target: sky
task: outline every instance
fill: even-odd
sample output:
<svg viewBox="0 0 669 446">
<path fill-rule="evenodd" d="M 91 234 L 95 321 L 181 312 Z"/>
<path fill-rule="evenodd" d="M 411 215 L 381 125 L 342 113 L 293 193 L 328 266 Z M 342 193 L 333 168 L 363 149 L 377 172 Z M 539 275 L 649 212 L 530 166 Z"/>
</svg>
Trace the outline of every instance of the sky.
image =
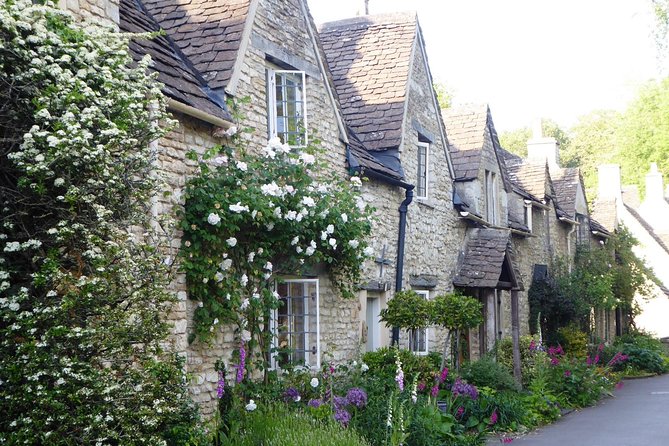
<svg viewBox="0 0 669 446">
<path fill-rule="evenodd" d="M 454 94 L 454 103 L 489 103 L 497 131 L 504 131 L 532 125 L 539 117 L 550 118 L 565 127 L 573 125 L 579 117 L 597 109 L 611 109 L 624 110 L 641 84 L 650 79 L 659 77 L 658 62 L 653 38 L 654 20 L 648 0 L 369 0 L 370 15 L 401 11 L 416 11 L 425 41 L 433 79 L 445 84 Z M 308 0 L 310 9 L 317 23 L 349 18 L 364 12 L 364 0 Z"/>
</svg>

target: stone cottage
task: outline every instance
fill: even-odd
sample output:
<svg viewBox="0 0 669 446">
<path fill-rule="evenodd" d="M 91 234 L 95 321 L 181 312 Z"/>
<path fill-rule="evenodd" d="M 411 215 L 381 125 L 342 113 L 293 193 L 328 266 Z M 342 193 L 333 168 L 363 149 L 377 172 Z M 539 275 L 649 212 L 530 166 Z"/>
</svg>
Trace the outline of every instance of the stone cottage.
<svg viewBox="0 0 669 446">
<path fill-rule="evenodd" d="M 608 231 L 613 232 L 623 224 L 639 242 L 633 251 L 652 269 L 662 286 L 653 285 L 654 290 L 652 299 L 646 300 L 637 295 L 636 302 L 643 312 L 634 319 L 637 327 L 654 333 L 660 337 L 669 337 L 669 327 L 666 322 L 666 317 L 669 313 L 669 273 L 666 267 L 669 261 L 669 190 L 664 190 L 663 174 L 658 170 L 656 163 L 652 163 L 646 178 L 645 198 L 641 200 L 636 186 L 621 186 L 620 165 L 608 164 L 599 166 L 598 197 L 594 207 L 594 215 Z M 627 325 L 619 311 L 615 313 L 615 321 L 612 321 L 610 330 L 619 334 L 622 327 Z"/>
<path fill-rule="evenodd" d="M 367 264 L 360 298 L 363 318 L 362 340 L 367 351 L 390 344 L 391 334 L 379 320 L 379 314 L 396 290 L 411 289 L 428 299 L 452 290 L 452 279 L 462 231 L 452 204 L 452 170 L 443 123 L 440 115 L 420 26 L 414 13 L 362 17 L 324 24 L 320 28 L 320 35 L 346 124 L 360 144 L 350 146 L 348 164 L 352 170 L 361 172 L 370 180 L 363 184 L 363 197 L 377 209 L 378 220 L 374 228 L 372 245 L 376 253 L 376 261 Z M 444 337 L 432 327 L 412 334 L 395 332 L 394 337 L 417 353 L 423 354 L 433 350 L 442 350 Z"/>
</svg>

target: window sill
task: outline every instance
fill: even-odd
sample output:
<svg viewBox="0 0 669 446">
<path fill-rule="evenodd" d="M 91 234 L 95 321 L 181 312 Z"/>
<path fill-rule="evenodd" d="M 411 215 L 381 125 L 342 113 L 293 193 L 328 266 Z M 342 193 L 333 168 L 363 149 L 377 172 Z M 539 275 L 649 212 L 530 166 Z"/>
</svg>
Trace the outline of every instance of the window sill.
<svg viewBox="0 0 669 446">
<path fill-rule="evenodd" d="M 432 203 L 432 200 L 428 197 L 424 198 L 416 198 L 417 205 L 418 204 L 424 206 L 430 209 L 436 209 L 436 205 Z"/>
</svg>

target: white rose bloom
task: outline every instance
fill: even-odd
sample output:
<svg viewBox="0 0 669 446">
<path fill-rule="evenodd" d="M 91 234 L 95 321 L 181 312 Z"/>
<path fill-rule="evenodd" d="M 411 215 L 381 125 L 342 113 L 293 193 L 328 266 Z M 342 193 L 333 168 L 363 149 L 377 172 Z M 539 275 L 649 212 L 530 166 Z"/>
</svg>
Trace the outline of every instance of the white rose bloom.
<svg viewBox="0 0 669 446">
<path fill-rule="evenodd" d="M 225 131 L 225 135 L 229 137 L 231 137 L 235 135 L 238 131 L 237 127 L 235 126 L 231 126 Z"/>
<path fill-rule="evenodd" d="M 226 271 L 227 270 L 231 267 L 232 263 L 232 260 L 230 259 L 224 259 L 219 265 L 219 266 L 222 271 Z"/>
<path fill-rule="evenodd" d="M 256 254 L 254 253 L 256 252 L 252 252 L 250 253 L 249 253 L 247 258 L 249 263 L 253 262 L 254 259 Z"/>
<path fill-rule="evenodd" d="M 284 185 L 284 190 L 288 193 L 292 195 L 294 195 L 296 191 L 295 188 L 291 185 L 286 185 L 285 187 Z"/>
<path fill-rule="evenodd" d="M 299 253 L 301 253 L 303 250 L 303 248 L 299 246 L 296 247 L 296 252 Z"/>
<path fill-rule="evenodd" d="M 374 252 L 373 248 L 368 246 L 368 247 L 365 248 L 363 252 L 365 256 L 370 257 L 374 254 Z"/>
<path fill-rule="evenodd" d="M 240 306 L 240 310 L 243 311 L 247 309 L 250 304 L 250 302 L 248 298 L 246 299 L 244 299 Z"/>
<path fill-rule="evenodd" d="M 291 210 L 286 213 L 285 218 L 287 220 L 295 220 L 297 216 L 297 212 L 292 210 Z"/>
<path fill-rule="evenodd" d="M 321 234 L 321 240 L 326 240 L 328 236 L 328 232 L 324 231 L 322 231 Z"/>
<path fill-rule="evenodd" d="M 303 197 L 302 202 L 303 205 L 309 207 L 314 207 L 316 204 L 313 198 L 309 197 Z"/>
<path fill-rule="evenodd" d="M 353 186 L 358 187 L 362 186 L 362 182 L 359 176 L 354 176 L 350 178 L 350 181 Z"/>
<path fill-rule="evenodd" d="M 361 367 L 361 371 L 364 372 L 368 371 L 369 370 L 369 366 L 367 364 L 363 363 L 362 363 Z"/>
<path fill-rule="evenodd" d="M 261 150 L 261 154 L 266 158 L 274 159 L 276 157 L 276 153 L 270 146 L 266 146 L 262 149 Z"/>
<path fill-rule="evenodd" d="M 336 249 L 337 243 L 336 239 L 332 238 L 330 238 L 328 242 L 330 246 L 334 249 Z"/>
<path fill-rule="evenodd" d="M 63 185 L 65 181 L 63 178 L 56 178 L 58 179 L 54 180 L 54 185 L 55 187 L 59 187 Z"/>
<path fill-rule="evenodd" d="M 311 379 L 310 384 L 312 388 L 314 388 L 318 387 L 319 383 L 319 382 L 318 378 L 315 377 Z"/>
<path fill-rule="evenodd" d="M 246 330 L 242 330 L 241 336 L 241 340 L 244 342 L 247 342 L 251 340 L 251 335 L 250 331 Z"/>
<path fill-rule="evenodd" d="M 348 243 L 348 245 L 355 249 L 356 248 L 359 246 L 359 241 L 355 240 L 350 240 Z"/>
<path fill-rule="evenodd" d="M 304 215 L 302 213 L 298 213 L 296 217 L 295 216 L 295 220 L 298 222 L 301 222 L 304 217 Z"/>
<path fill-rule="evenodd" d="M 341 216 L 342 221 L 345 223 L 347 223 L 348 219 L 348 217 L 346 213 L 343 213 Z"/>
<path fill-rule="evenodd" d="M 306 248 L 305 253 L 308 256 L 310 256 L 314 254 L 315 250 L 316 249 L 310 246 Z"/>
<path fill-rule="evenodd" d="M 332 234 L 333 233 L 335 228 L 334 229 L 334 225 L 331 224 L 327 226 L 326 230 L 328 234 Z"/>
<path fill-rule="evenodd" d="M 248 282 L 248 276 L 245 274 L 243 274 L 240 279 L 240 282 L 242 286 L 246 286 Z"/>
<path fill-rule="evenodd" d="M 315 156 L 307 153 L 303 153 L 301 154 L 300 155 L 300 160 L 306 165 L 310 165 L 314 163 L 315 163 Z"/>
<path fill-rule="evenodd" d="M 220 282 L 224 279 L 224 275 L 220 272 L 217 272 L 214 277 L 216 281 L 216 282 Z"/>
<path fill-rule="evenodd" d="M 245 407 L 247 411 L 254 411 L 257 407 L 256 403 L 251 399 L 249 402 Z"/>
<path fill-rule="evenodd" d="M 264 268 L 265 269 L 269 271 L 272 271 L 273 267 L 272 263 L 268 261 L 265 265 Z"/>
<path fill-rule="evenodd" d="M 213 225 L 217 225 L 221 220 L 221 219 L 218 214 L 214 213 L 210 213 L 208 216 L 207 220 L 209 224 Z"/>
<path fill-rule="evenodd" d="M 246 205 L 241 205 L 241 202 L 237 202 L 236 204 L 232 205 L 229 206 L 229 210 L 236 213 L 240 213 L 244 211 L 249 211 L 249 207 Z"/>
<path fill-rule="evenodd" d="M 248 169 L 247 163 L 239 161 L 236 164 L 237 168 L 242 171 L 246 172 Z"/>
<path fill-rule="evenodd" d="M 228 157 L 224 155 L 222 155 L 214 158 L 213 161 L 212 161 L 215 166 L 219 166 L 227 165 L 228 161 Z"/>
<path fill-rule="evenodd" d="M 217 318 L 215 318 L 213 322 L 213 325 L 217 325 L 219 323 L 219 319 Z"/>
<path fill-rule="evenodd" d="M 268 142 L 268 146 L 275 150 L 283 148 L 282 147 L 282 143 L 280 139 L 281 138 L 274 136 L 276 137 L 272 137 Z"/>
<path fill-rule="evenodd" d="M 277 218 L 281 218 L 282 216 L 282 212 L 280 207 L 276 207 L 274 210 L 274 214 Z"/>
<path fill-rule="evenodd" d="M 226 242 L 228 245 L 228 246 L 232 247 L 236 246 L 237 242 L 237 240 L 235 237 L 231 237 L 227 239 Z"/>
<path fill-rule="evenodd" d="M 261 192 L 265 195 L 273 196 L 278 197 L 283 195 L 281 187 L 279 186 L 274 182 L 271 182 L 273 183 L 262 185 L 261 188 Z"/>
</svg>

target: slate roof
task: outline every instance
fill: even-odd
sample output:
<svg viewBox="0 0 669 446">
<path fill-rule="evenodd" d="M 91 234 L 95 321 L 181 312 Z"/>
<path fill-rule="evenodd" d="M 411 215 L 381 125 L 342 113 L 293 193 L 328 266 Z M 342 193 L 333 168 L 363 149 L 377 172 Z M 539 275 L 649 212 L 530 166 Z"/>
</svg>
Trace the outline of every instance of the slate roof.
<svg viewBox="0 0 669 446">
<path fill-rule="evenodd" d="M 546 200 L 547 196 L 546 192 L 547 170 L 545 165 L 527 163 L 517 164 L 507 163 L 507 169 L 512 185 L 529 195 L 530 198 L 538 202 L 542 202 Z"/>
<path fill-rule="evenodd" d="M 610 231 L 602 224 L 591 216 L 589 220 L 590 224 L 590 230 L 598 232 L 608 236 L 609 235 L 611 235 L 612 231 Z"/>
<path fill-rule="evenodd" d="M 143 39 L 135 38 L 130 43 L 130 50 L 134 60 L 139 60 L 145 55 L 150 55 L 152 59 L 152 67 L 158 74 L 158 80 L 164 85 L 163 90 L 165 95 L 184 104 L 225 120 L 233 120 L 228 112 L 223 99 L 210 91 L 206 83 L 199 73 L 192 66 L 186 57 L 179 50 L 171 39 L 162 34 L 151 39 Z M 143 7 L 139 0 L 120 0 L 120 29 L 125 32 L 138 33 L 156 32 L 160 30 L 159 25 Z"/>
<path fill-rule="evenodd" d="M 638 186 L 634 185 L 629 185 L 625 186 L 622 186 L 621 190 L 623 202 L 626 205 L 634 209 L 638 209 L 640 205 L 641 201 L 640 200 Z"/>
<path fill-rule="evenodd" d="M 373 153 L 368 152 L 363 144 L 354 132 L 348 129 L 349 149 L 348 160 L 349 168 L 356 170 L 361 170 L 368 175 L 370 170 L 393 179 L 400 180 L 404 180 L 404 173 L 398 161 L 396 170 L 392 169 L 388 164 L 380 161 L 374 157 Z"/>
<path fill-rule="evenodd" d="M 239 48 L 251 0 L 143 0 L 147 9 L 203 76 L 212 89 L 222 89 L 228 85 Z"/>
<path fill-rule="evenodd" d="M 446 129 L 448 142 L 456 180 L 463 180 L 477 178 L 478 176 L 485 135 L 485 129 L 488 123 L 488 105 L 471 105 L 441 110 Z"/>
<path fill-rule="evenodd" d="M 617 226 L 617 205 L 615 199 L 604 199 L 598 198 L 594 204 L 592 213 L 591 214 L 591 222 L 594 218 L 609 232 L 615 231 Z"/>
<path fill-rule="evenodd" d="M 568 218 L 573 219 L 575 218 L 575 212 L 576 197 L 579 183 L 581 182 L 580 176 L 580 172 L 578 168 L 559 168 L 557 169 L 551 169 L 550 173 L 555 191 L 557 202 Z"/>
<path fill-rule="evenodd" d="M 345 121 L 356 134 L 367 149 L 372 151 L 399 147 L 401 141 L 405 102 L 413 46 L 418 28 L 415 13 L 399 13 L 375 16 L 366 16 L 322 24 L 319 30 L 321 41 L 332 76 Z"/>
<path fill-rule="evenodd" d="M 500 278 L 505 257 L 508 259 L 513 270 L 519 289 L 523 288 L 513 254 L 510 230 L 496 229 L 475 228 L 468 231 L 469 235 L 462 263 L 453 281 L 454 286 L 484 288 L 497 288 Z"/>
</svg>

